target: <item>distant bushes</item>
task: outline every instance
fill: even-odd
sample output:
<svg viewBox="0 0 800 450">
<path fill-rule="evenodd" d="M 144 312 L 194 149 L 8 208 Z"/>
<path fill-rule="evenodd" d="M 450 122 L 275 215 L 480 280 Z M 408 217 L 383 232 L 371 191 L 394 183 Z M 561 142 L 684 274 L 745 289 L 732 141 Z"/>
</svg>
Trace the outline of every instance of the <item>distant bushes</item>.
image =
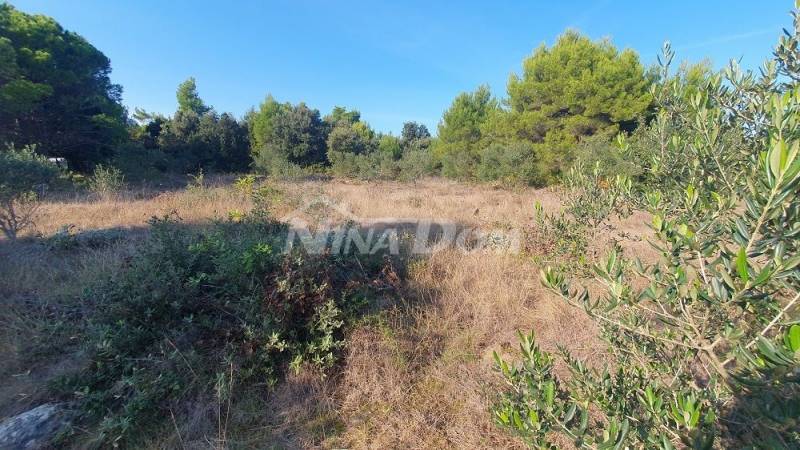
<svg viewBox="0 0 800 450">
<path fill-rule="evenodd" d="M 488 86 L 479 86 L 475 91 L 459 94 L 442 116 L 435 138 L 423 124 L 407 121 L 398 136 L 377 132 L 361 119 L 360 112 L 337 106 L 326 116 L 304 103 L 277 102 L 271 95 L 242 118 L 217 112 L 200 98 L 195 79 L 190 77 L 176 88 L 178 108 L 171 117 L 136 109 L 124 128 L 119 127 L 118 88 L 101 79 L 102 102 L 108 106 L 100 144 L 91 144 L 86 151 L 60 149 L 51 135 L 25 136 L 22 129 L 8 135 L 22 142 L 46 141 L 48 154 L 67 156 L 71 169 L 90 174 L 97 165 L 118 169 L 127 181 L 138 182 L 172 174 L 255 171 L 259 173 L 288 179 L 323 173 L 366 180 L 382 179 L 413 180 L 433 174 L 460 180 L 538 186 L 553 184 L 574 163 L 576 148 L 588 139 L 596 143 L 621 131 L 631 133 L 652 110 L 652 99 L 647 87 L 655 78 L 641 66 L 637 55 L 629 50 L 619 51 L 608 41 L 593 41 L 573 31 L 566 32 L 550 47 L 542 46 L 523 62 L 522 72 L 510 78 L 505 99 L 494 98 Z M 685 70 L 681 79 L 698 86 L 708 72 L 702 65 Z M 51 94 L 42 90 L 37 104 L 59 103 L 57 88 Z M 83 127 L 69 131 L 69 142 L 76 140 L 83 130 L 94 137 L 100 130 Z M 12 8 L 5 8 L 0 13 L 30 19 Z M 15 117 L 12 110 L 8 123 L 24 122 L 28 118 Z M 33 30 L 38 25 L 25 22 Z M 109 66 L 104 59 L 100 68 Z M 592 154 L 589 159 L 604 156 Z"/>
<path fill-rule="evenodd" d="M 538 165 L 537 156 L 531 143 L 518 142 L 509 144 L 493 143 L 481 152 L 476 171 L 477 178 L 482 181 L 500 181 L 508 184 L 527 185 L 541 185 L 545 184 Z"/>
<path fill-rule="evenodd" d="M 162 149 L 155 147 L 149 147 L 137 142 L 129 142 L 118 147 L 112 160 L 110 165 L 119 169 L 124 174 L 125 178 L 131 181 L 143 181 L 156 179 L 175 168 L 173 160 Z"/>
<path fill-rule="evenodd" d="M 71 169 L 88 175 L 98 165 L 118 168 L 127 180 L 135 182 L 170 174 L 255 171 L 284 178 L 294 178 L 323 172 L 362 179 L 413 179 L 434 174 L 461 180 L 542 186 L 553 183 L 573 164 L 575 148 L 588 138 L 633 132 L 644 118 L 652 116 L 652 97 L 648 89 L 656 77 L 654 71 L 645 71 L 634 51 L 617 49 L 607 40 L 593 41 L 575 31 L 564 32 L 550 47 L 542 45 L 523 61 L 521 71 L 509 77 L 506 99 L 495 98 L 487 85 L 457 96 L 441 118 L 435 139 L 423 124 L 407 121 L 398 136 L 374 131 L 361 117 L 359 112 L 336 106 L 327 117 L 304 103 L 281 103 L 270 96 L 240 119 L 217 111 L 201 99 L 195 79 L 190 77 L 176 88 L 177 109 L 170 117 L 137 109 L 128 117 L 120 101 L 121 87 L 109 82 L 110 61 L 78 35 L 67 33 L 52 19 L 25 14 L 3 4 L 0 17 L 14 25 L 0 31 L 0 51 L 10 55 L 8 81 L 0 91 L 0 140 L 29 144 L 39 143 L 43 154 L 65 157 Z M 680 78 L 693 86 L 686 94 L 694 93 L 708 74 L 708 66 L 698 65 L 685 69 Z M 40 68 L 24 57 L 30 38 L 55 64 Z M 62 42 L 64 47 L 53 46 L 52 42 Z"/>
<path fill-rule="evenodd" d="M 243 171 L 249 167 L 249 147 L 246 127 L 227 114 L 217 115 L 213 110 L 201 114 L 191 111 L 178 111 L 172 119 L 166 123 L 158 138 L 159 149 L 169 158 L 169 166 L 175 171 L 186 173 L 203 168 L 208 171 Z"/>
</svg>

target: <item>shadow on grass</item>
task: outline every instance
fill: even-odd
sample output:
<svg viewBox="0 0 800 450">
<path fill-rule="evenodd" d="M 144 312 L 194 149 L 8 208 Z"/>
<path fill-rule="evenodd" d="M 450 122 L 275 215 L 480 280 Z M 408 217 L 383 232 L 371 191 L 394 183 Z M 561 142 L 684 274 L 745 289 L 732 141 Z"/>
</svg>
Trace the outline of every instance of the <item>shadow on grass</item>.
<svg viewBox="0 0 800 450">
<path fill-rule="evenodd" d="M 385 221 L 351 226 L 361 241 L 334 250 L 335 235 L 326 236 L 327 246 L 317 253 L 307 252 L 298 238 L 299 230 L 265 218 L 247 218 L 241 221 L 186 223 L 172 217 L 162 217 L 138 227 L 66 231 L 43 239 L 14 242 L 0 241 L 0 264 L 16 264 L 17 285 L 6 277 L 0 291 L 16 300 L 21 322 L 36 322 L 28 341 L 2 350 L 35 355 L 15 368 L 39 371 L 46 376 L 31 378 L 39 391 L 47 383 L 55 388 L 36 399 L 66 401 L 80 411 L 76 426 L 61 444 L 92 441 L 99 445 L 117 438 L 132 445 L 149 436 L 212 436 L 219 421 L 219 404 L 270 406 L 268 417 L 251 417 L 244 411 L 233 421 L 243 427 L 251 419 L 266 429 L 265 439 L 300 448 L 319 438 L 297 429 L 297 421 L 286 415 L 287 399 L 302 400 L 309 413 L 312 435 L 321 429 L 335 432 L 336 420 L 322 420 L 331 410 L 311 408 L 326 384 L 334 382 L 345 338 L 364 318 L 396 306 L 407 308 L 420 297 L 403 285 L 409 261 L 427 258 L 427 254 L 412 254 L 419 221 Z M 357 243 L 389 232 L 398 238 L 397 247 L 372 245 L 366 253 Z M 452 239 L 445 227 L 430 227 L 424 245 L 433 248 Z M 63 364 L 64 356 L 73 354 L 82 361 L 77 365 Z M 464 224 L 451 224 L 457 235 L 470 228 Z M 164 415 L 178 414 L 175 424 L 164 424 Z M 15 392 L 5 392 L 0 402 L 12 401 Z M 294 236 L 296 245 L 287 251 L 286 241 Z M 57 365 L 65 370 L 47 371 Z"/>
</svg>

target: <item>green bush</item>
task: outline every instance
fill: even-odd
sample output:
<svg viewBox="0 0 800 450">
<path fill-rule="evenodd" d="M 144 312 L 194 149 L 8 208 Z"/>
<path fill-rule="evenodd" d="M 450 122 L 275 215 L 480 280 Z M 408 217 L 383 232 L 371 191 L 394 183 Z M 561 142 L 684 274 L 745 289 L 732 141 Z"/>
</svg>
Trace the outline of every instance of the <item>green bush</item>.
<svg viewBox="0 0 800 450">
<path fill-rule="evenodd" d="M 638 148 L 644 147 L 644 143 L 638 141 L 638 135 L 644 134 L 646 126 L 638 127 L 634 133 L 637 137 L 625 139 L 623 134 L 616 139 L 605 135 L 598 135 L 585 138 L 576 146 L 573 166 L 579 164 L 584 168 L 597 168 L 601 177 L 611 179 L 618 175 L 637 180 L 641 180 L 643 169 L 641 161 L 637 160 L 641 153 L 635 157 L 629 146 L 623 150 L 620 144 L 630 143 L 636 139 Z"/>
<path fill-rule="evenodd" d="M 114 197 L 125 187 L 124 176 L 121 170 L 112 166 L 97 165 L 94 170 L 92 175 L 88 180 L 88 186 L 89 190 L 101 198 L 106 200 Z"/>
<path fill-rule="evenodd" d="M 236 191 L 245 196 L 250 196 L 253 192 L 256 179 L 256 175 L 249 174 L 244 176 L 238 177 L 234 182 L 234 187 Z"/>
<path fill-rule="evenodd" d="M 401 158 L 395 162 L 391 168 L 383 170 L 386 172 L 392 171 L 394 178 L 404 181 L 416 181 L 425 177 L 438 175 L 440 172 L 440 167 L 436 159 L 431 150 L 425 149 L 412 149 L 404 152 Z"/>
<path fill-rule="evenodd" d="M 562 183 L 567 192 L 562 197 L 566 211 L 577 221 L 595 229 L 614 213 L 621 217 L 629 214 L 628 202 L 632 189 L 631 180 L 626 176 L 620 175 L 610 178 L 601 175 L 600 162 L 596 162 L 591 171 L 580 162 L 562 177 Z"/>
<path fill-rule="evenodd" d="M 658 190 L 667 196 L 680 196 L 688 184 L 698 186 L 712 180 L 716 184 L 707 186 L 710 191 L 730 192 L 741 188 L 745 183 L 745 175 L 752 171 L 752 148 L 757 144 L 753 139 L 759 132 L 737 119 L 733 108 L 725 108 L 726 103 L 735 102 L 737 109 L 741 104 L 741 99 L 733 99 L 723 84 L 723 74 L 709 75 L 704 84 L 680 73 L 674 75 L 669 72 L 673 53 L 667 43 L 660 75 L 661 82 L 652 85 L 651 92 L 659 107 L 654 119 L 648 124 L 639 128 L 628 137 L 620 136 L 617 141 L 626 163 L 620 169 L 635 177 L 641 193 L 647 190 Z M 751 94 L 740 90 L 737 95 L 747 96 Z M 762 96 L 759 108 L 763 108 L 765 100 Z"/>
<path fill-rule="evenodd" d="M 40 195 L 60 174 L 59 168 L 53 163 L 49 162 L 47 158 L 36 153 L 34 147 L 26 147 L 18 150 L 11 146 L 0 153 L 0 228 L 8 239 L 15 240 L 19 232 L 33 225 L 38 208 Z"/>
<path fill-rule="evenodd" d="M 499 181 L 507 184 L 516 185 L 542 186 L 546 183 L 541 174 L 533 144 L 522 142 L 515 142 L 508 144 L 492 144 L 481 152 L 480 161 L 476 169 L 477 177 L 480 181 Z"/>
<path fill-rule="evenodd" d="M 347 323 L 370 305 L 373 289 L 387 266 L 380 255 L 355 258 L 347 255 L 308 255 L 297 249 L 284 255 L 287 227 L 256 214 L 237 222 L 218 222 L 209 228 L 193 229 L 169 217 L 151 220 L 152 238 L 144 244 L 125 270 L 87 289 L 85 303 L 96 307 L 100 316 L 91 323 L 86 349 L 90 363 L 78 375 L 62 380 L 59 387 L 79 404 L 83 423 L 100 423 L 101 444 L 135 443 L 145 426 L 158 426 L 169 409 L 214 389 L 227 372 L 234 371 L 237 385 L 274 386 L 286 369 L 299 370 L 305 366 L 324 371 L 334 365 Z"/>
<path fill-rule="evenodd" d="M 157 148 L 148 148 L 141 144 L 132 142 L 121 145 L 116 149 L 114 157 L 112 161 L 112 165 L 120 170 L 125 179 L 132 181 L 144 181 L 156 179 L 171 169 L 173 164 L 169 157 L 161 150 Z"/>
<path fill-rule="evenodd" d="M 656 261 L 629 260 L 617 246 L 593 269 L 604 294 L 590 294 L 587 288 L 574 288 L 563 272 L 549 268 L 542 271 L 542 283 L 569 304 L 586 312 L 600 326 L 610 360 L 604 367 L 590 367 L 561 347 L 557 357 L 569 371 L 566 377 L 555 375 L 556 356 L 538 348 L 533 333 L 520 336 L 521 364 L 514 366 L 495 354 L 497 367 L 509 386 L 494 409 L 495 420 L 538 448 L 551 446 L 553 434 L 560 434 L 580 448 L 797 448 L 800 441 L 800 327 L 797 323 L 800 300 L 800 202 L 800 73 L 794 59 L 798 45 L 800 22 L 795 14 L 795 32 L 782 38 L 773 63 L 767 64 L 761 79 L 731 68 L 724 84 L 718 75 L 693 95 L 683 95 L 680 85 L 658 113 L 662 131 L 645 155 L 659 164 L 647 166 L 648 173 L 630 197 L 638 201 L 652 214 L 653 244 L 661 256 Z M 726 133 L 737 128 L 749 132 L 747 164 L 742 163 L 741 147 L 731 146 Z M 665 167 L 677 178 L 656 184 Z M 668 65 L 672 55 L 667 47 L 662 61 Z"/>
<path fill-rule="evenodd" d="M 328 152 L 328 157 L 331 164 L 330 171 L 335 176 L 368 180 L 378 178 L 379 166 L 378 153 L 362 154 L 347 152 Z"/>
<path fill-rule="evenodd" d="M 431 152 L 426 149 L 408 149 L 403 152 L 397 158 L 390 152 L 375 151 L 364 154 L 358 154 L 346 152 L 328 152 L 331 163 L 330 172 L 336 176 L 366 180 L 392 180 L 415 181 L 426 176 L 438 174 L 439 170 Z"/>
<path fill-rule="evenodd" d="M 525 231 L 524 249 L 526 253 L 533 256 L 535 263 L 543 265 L 556 265 L 562 268 L 577 271 L 585 269 L 588 263 L 586 256 L 591 231 L 585 222 L 580 222 L 563 210 L 553 214 L 545 213 L 540 203 L 534 204 L 534 218 L 532 226 Z"/>
<path fill-rule="evenodd" d="M 265 151 L 254 154 L 254 164 L 261 173 L 279 179 L 291 180 L 303 178 L 313 171 L 308 167 L 303 167 L 277 155 L 274 153 Z"/>
<path fill-rule="evenodd" d="M 440 159 L 442 167 L 442 175 L 445 177 L 460 180 L 475 180 L 477 168 L 480 163 L 480 155 L 469 151 L 450 151 L 441 154 Z"/>
</svg>

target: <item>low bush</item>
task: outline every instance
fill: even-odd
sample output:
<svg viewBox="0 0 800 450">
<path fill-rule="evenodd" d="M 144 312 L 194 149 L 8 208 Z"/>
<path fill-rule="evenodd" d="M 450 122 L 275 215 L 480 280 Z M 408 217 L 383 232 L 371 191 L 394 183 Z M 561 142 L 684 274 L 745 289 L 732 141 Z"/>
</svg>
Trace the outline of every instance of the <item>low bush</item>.
<svg viewBox="0 0 800 450">
<path fill-rule="evenodd" d="M 402 181 L 416 181 L 422 178 L 440 174 L 441 170 L 438 162 L 431 151 L 427 149 L 412 149 L 404 152 L 399 160 L 396 160 L 393 165 L 394 171 L 394 179 L 398 179 Z"/>
<path fill-rule="evenodd" d="M 69 224 L 60 227 L 57 232 L 43 240 L 44 245 L 50 250 L 55 251 L 68 251 L 81 248 L 96 249 L 110 246 L 120 241 L 124 240 L 129 232 L 121 228 L 115 228 L 91 230 L 76 230 L 74 225 Z"/>
<path fill-rule="evenodd" d="M 477 177 L 480 181 L 498 181 L 505 184 L 516 185 L 543 186 L 546 182 L 541 174 L 533 144 L 522 142 L 516 142 L 508 144 L 492 144 L 483 151 L 480 156 L 480 161 L 476 169 Z"/>
<path fill-rule="evenodd" d="M 604 134 L 583 138 L 575 149 L 575 165 L 579 164 L 586 168 L 597 168 L 599 175 L 605 178 L 614 178 L 617 174 L 634 180 L 640 180 L 644 169 L 643 164 L 636 157 L 630 147 L 624 148 L 624 144 L 636 140 L 636 148 L 646 145 L 637 138 L 646 126 L 640 126 L 634 133 L 637 137 L 619 140 Z"/>
<path fill-rule="evenodd" d="M 381 256 L 309 255 L 298 248 L 285 255 L 286 226 L 255 215 L 194 230 L 172 217 L 151 219 L 152 236 L 123 270 L 87 289 L 85 303 L 96 307 L 99 316 L 90 324 L 86 348 L 90 363 L 83 371 L 60 381 L 59 389 L 78 403 L 83 423 L 100 423 L 99 445 L 134 444 L 144 428 L 161 426 L 164 415 L 210 391 L 227 400 L 230 390 L 219 387 L 234 375 L 237 385 L 274 386 L 286 369 L 300 370 L 304 367 L 324 372 L 334 364 L 348 323 L 373 303 L 377 287 L 387 288 L 381 280 L 392 271 L 390 262 Z"/>
<path fill-rule="evenodd" d="M 335 176 L 365 180 L 391 180 L 414 181 L 424 177 L 437 174 L 439 170 L 431 152 L 426 149 L 410 149 L 405 151 L 396 159 L 390 152 L 374 151 L 369 153 L 359 154 L 347 152 L 328 152 L 331 163 L 330 172 Z"/>
<path fill-rule="evenodd" d="M 15 240 L 19 232 L 33 225 L 39 206 L 39 199 L 49 185 L 56 180 L 60 173 L 60 169 L 53 163 L 49 162 L 47 158 L 36 153 L 34 147 L 26 147 L 22 149 L 11 147 L 0 152 L 0 228 L 8 239 Z"/>
<path fill-rule="evenodd" d="M 622 217 L 630 214 L 629 200 L 632 189 L 632 182 L 627 176 L 621 175 L 610 177 L 602 177 L 599 162 L 590 170 L 580 162 L 579 162 L 562 177 L 562 184 L 566 192 L 562 197 L 565 209 L 575 220 L 586 225 L 592 229 L 596 229 L 608 218 L 613 214 Z"/>
<path fill-rule="evenodd" d="M 102 199 L 107 200 L 116 196 L 125 186 L 124 176 L 121 170 L 112 166 L 97 165 L 94 170 L 92 175 L 88 180 L 88 189 Z"/>
<path fill-rule="evenodd" d="M 583 269 L 587 266 L 586 252 L 589 243 L 590 231 L 585 223 L 578 222 L 575 218 L 563 211 L 552 214 L 545 213 L 538 201 L 534 207 L 534 218 L 532 226 L 525 230 L 523 248 L 526 254 L 532 255 L 535 261 L 542 265 L 554 265 L 563 269 L 569 269 L 576 271 Z"/>
<path fill-rule="evenodd" d="M 155 180 L 172 169 L 174 163 L 167 154 L 158 148 L 148 148 L 141 144 L 132 142 L 124 144 L 117 148 L 114 157 L 112 161 L 112 165 L 120 170 L 125 179 L 134 182 Z"/>
<path fill-rule="evenodd" d="M 237 178 L 234 182 L 234 187 L 236 191 L 240 194 L 244 196 L 251 196 L 253 193 L 256 180 L 256 176 L 252 174 L 248 174 Z"/>
<path fill-rule="evenodd" d="M 254 154 L 254 166 L 263 174 L 277 179 L 288 180 L 295 180 L 303 178 L 314 173 L 315 169 L 312 165 L 304 167 L 292 162 L 287 159 L 270 152 L 261 152 Z"/>
</svg>

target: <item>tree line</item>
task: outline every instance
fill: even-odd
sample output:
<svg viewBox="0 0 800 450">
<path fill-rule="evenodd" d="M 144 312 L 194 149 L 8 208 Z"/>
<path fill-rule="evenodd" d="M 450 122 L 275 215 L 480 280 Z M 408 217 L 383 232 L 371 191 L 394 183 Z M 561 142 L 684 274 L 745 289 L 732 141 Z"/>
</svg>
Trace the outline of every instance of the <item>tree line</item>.
<svg viewBox="0 0 800 450">
<path fill-rule="evenodd" d="M 506 98 L 495 98 L 486 84 L 457 96 L 441 118 L 435 138 L 423 124 L 407 121 L 399 135 L 374 131 L 357 110 L 337 106 L 327 115 L 303 103 L 283 103 L 270 96 L 242 117 L 218 112 L 199 97 L 195 78 L 189 78 L 177 88 L 178 109 L 170 117 L 137 109 L 131 113 L 121 105 L 121 87 L 110 81 L 110 60 L 78 34 L 65 30 L 50 17 L 26 14 L 5 3 L 0 10 L 0 141 L 18 147 L 36 145 L 37 152 L 50 157 L 64 157 L 72 170 L 87 172 L 99 164 L 116 166 L 130 179 L 148 179 L 164 173 L 188 173 L 200 170 L 224 172 L 255 171 L 273 175 L 284 175 L 325 172 L 340 176 L 363 178 L 415 179 L 425 175 L 440 175 L 456 179 L 545 185 L 555 180 L 574 160 L 585 142 L 609 141 L 619 132 L 631 132 L 652 118 L 653 102 L 649 89 L 659 75 L 645 68 L 633 50 L 618 51 L 608 40 L 593 41 L 575 31 L 567 31 L 550 47 L 542 45 L 523 61 L 521 73 L 509 76 Z"/>
</svg>

